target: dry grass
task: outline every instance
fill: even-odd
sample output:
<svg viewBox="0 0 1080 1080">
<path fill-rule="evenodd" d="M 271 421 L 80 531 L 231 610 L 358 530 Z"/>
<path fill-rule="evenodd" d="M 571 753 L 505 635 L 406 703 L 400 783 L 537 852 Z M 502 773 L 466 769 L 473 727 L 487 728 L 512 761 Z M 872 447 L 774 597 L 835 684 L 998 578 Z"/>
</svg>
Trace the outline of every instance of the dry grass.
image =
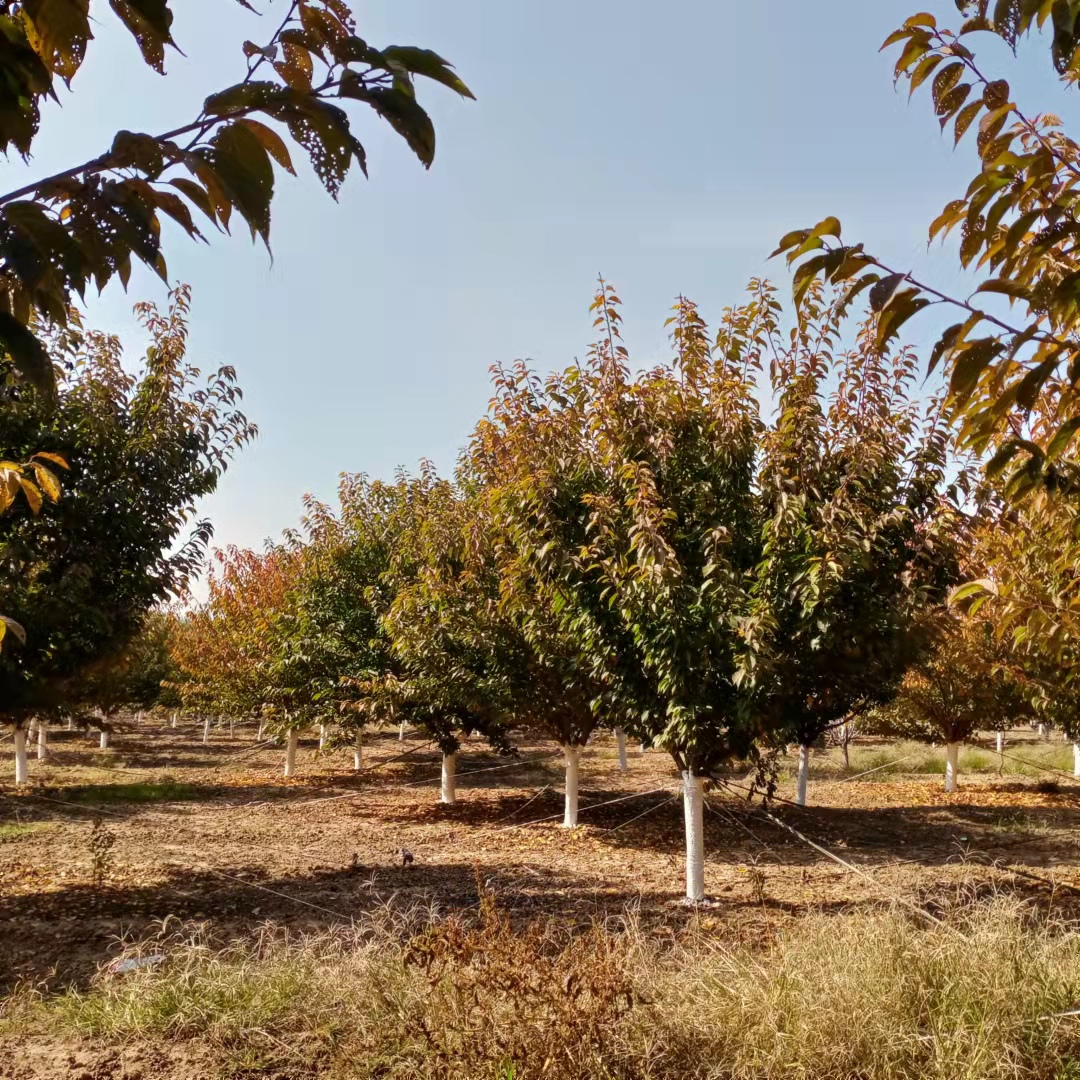
<svg viewBox="0 0 1080 1080">
<path fill-rule="evenodd" d="M 299 937 L 268 926 L 254 943 L 222 945 L 195 927 L 168 927 L 127 954 L 164 959 L 122 975 L 102 971 L 89 991 L 44 999 L 26 991 L 10 1000 L 0 1021 L 2 1034 L 83 1035 L 113 1042 L 204 1041 L 219 1049 L 223 1066 L 291 1068 L 289 1075 L 403 1079 L 421 1076 L 445 1080 L 750 1080 L 764 1077 L 806 1080 L 1028 1080 L 1080 1078 L 1080 1022 L 1055 1015 L 1080 1006 L 1080 935 L 1007 899 L 957 906 L 946 925 L 927 925 L 898 910 L 805 919 L 787 926 L 765 951 L 727 945 L 701 927 L 677 942 L 651 939 L 630 916 L 617 924 L 574 929 L 548 921 L 513 928 L 488 896 L 473 917 L 436 918 L 424 911 L 385 912 L 349 930 Z"/>
</svg>

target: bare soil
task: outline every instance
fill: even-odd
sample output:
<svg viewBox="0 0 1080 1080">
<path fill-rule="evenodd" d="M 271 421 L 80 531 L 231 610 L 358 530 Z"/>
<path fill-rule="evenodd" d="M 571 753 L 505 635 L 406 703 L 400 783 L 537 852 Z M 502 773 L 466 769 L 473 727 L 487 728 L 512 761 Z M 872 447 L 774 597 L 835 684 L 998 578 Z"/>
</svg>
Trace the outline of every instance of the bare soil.
<svg viewBox="0 0 1080 1080">
<path fill-rule="evenodd" d="M 478 742 L 467 743 L 460 757 L 457 804 L 439 804 L 439 753 L 417 733 L 400 743 L 394 730 L 368 739 L 363 775 L 353 773 L 351 747 L 319 751 L 315 739 L 302 741 L 297 777 L 282 779 L 283 748 L 255 748 L 255 726 L 215 727 L 208 745 L 191 723 L 176 730 L 150 718 L 121 726 L 107 751 L 98 750 L 96 733 L 52 731 L 49 762 L 31 761 L 31 788 L 17 792 L 8 776 L 0 787 L 0 992 L 28 983 L 47 991 L 86 983 L 97 967 L 116 955 L 123 940 L 151 933 L 166 919 L 207 920 L 219 934 L 241 937 L 268 921 L 299 929 L 324 929 L 383 904 L 423 904 L 442 912 L 477 905 L 479 887 L 493 888 L 514 918 L 553 914 L 581 925 L 635 908 L 658 933 L 677 933 L 692 917 L 728 940 L 766 940 L 779 921 L 822 910 L 839 913 L 897 898 L 935 908 L 948 906 L 962 889 L 1011 891 L 1065 915 L 1080 914 L 1080 782 L 1049 772 L 1043 782 L 991 775 L 962 777 L 960 791 L 946 796 L 941 776 L 811 780 L 808 809 L 777 801 L 767 815 L 736 788 L 711 792 L 706 817 L 706 908 L 692 912 L 683 905 L 683 836 L 680 780 L 666 754 L 631 750 L 628 771 L 619 772 L 613 739 L 602 737 L 582 754 L 582 826 L 570 833 L 561 828 L 562 757 L 550 744 L 523 739 L 517 760 L 497 756 Z M 0 1048 L 0 1077 L 149 1078 L 203 1076 L 197 1050 L 116 1049 L 45 1043 Z M 114 841 L 95 882 L 91 840 L 96 818 Z M 824 847 L 848 865 L 837 863 L 806 841 Z"/>
</svg>

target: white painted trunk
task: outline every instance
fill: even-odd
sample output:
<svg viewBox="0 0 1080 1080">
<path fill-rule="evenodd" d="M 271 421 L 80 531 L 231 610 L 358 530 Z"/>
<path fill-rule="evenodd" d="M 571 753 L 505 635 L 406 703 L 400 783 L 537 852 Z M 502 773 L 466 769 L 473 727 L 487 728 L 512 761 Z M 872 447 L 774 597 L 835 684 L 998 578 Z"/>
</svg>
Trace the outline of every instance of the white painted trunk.
<svg viewBox="0 0 1080 1080">
<path fill-rule="evenodd" d="M 399 725 L 399 741 L 404 741 L 405 737 L 406 729 L 406 723 L 403 719 Z"/>
<path fill-rule="evenodd" d="M 292 777 L 295 772 L 296 758 L 299 734 L 296 728 L 290 728 L 288 731 L 284 774 L 286 778 Z"/>
<path fill-rule="evenodd" d="M 229 730 L 230 738 L 233 738 L 235 733 L 234 724 L 235 722 L 233 718 L 230 718 L 229 723 Z"/>
<path fill-rule="evenodd" d="M 575 828 L 578 820 L 578 801 L 580 754 L 580 747 L 566 745 L 562 747 L 565 759 L 565 791 L 563 828 Z"/>
<path fill-rule="evenodd" d="M 99 742 L 99 749 L 107 749 L 109 746 L 109 730 L 102 729 L 100 733 Z"/>
<path fill-rule="evenodd" d="M 646 743 L 642 742 L 639 747 L 640 753 L 644 755 L 648 752 L 648 747 Z"/>
<path fill-rule="evenodd" d="M 1041 723 L 1038 726 L 1038 734 L 1041 739 L 1047 739 L 1047 728 L 1045 724 Z"/>
<path fill-rule="evenodd" d="M 324 750 L 328 737 L 328 729 L 326 724 L 320 724 L 319 729 L 319 749 Z"/>
<path fill-rule="evenodd" d="M 441 802 L 445 804 L 453 804 L 456 800 L 456 779 L 457 753 L 444 753 L 442 759 Z"/>
<path fill-rule="evenodd" d="M 684 791 L 684 808 L 686 847 L 686 898 L 692 902 L 701 902 L 705 897 L 704 884 L 703 801 L 704 777 L 695 776 L 688 770 L 683 773 Z"/>
<path fill-rule="evenodd" d="M 946 743 L 946 759 L 945 788 L 946 792 L 955 792 L 957 788 L 959 744 L 954 742 Z"/>
<path fill-rule="evenodd" d="M 1080 777 L 1080 743 L 1073 743 L 1074 769 L 1074 777 Z"/>
<path fill-rule="evenodd" d="M 15 762 L 15 785 L 25 785 L 28 781 L 27 740 L 27 733 L 25 728 L 17 727 L 14 732 Z"/>
<path fill-rule="evenodd" d="M 362 770 L 363 762 L 363 754 L 362 733 L 358 730 L 355 735 L 355 743 L 353 753 L 354 771 L 358 772 Z"/>
<path fill-rule="evenodd" d="M 996 734 L 996 752 L 1000 754 L 1003 752 L 1004 746 L 1004 732 L 999 730 Z"/>
<path fill-rule="evenodd" d="M 204 719 L 203 736 L 202 742 L 208 743 L 210 738 L 211 722 L 209 717 Z"/>
<path fill-rule="evenodd" d="M 171 718 L 170 727 L 174 730 L 177 726 L 177 713 L 175 711 L 171 714 Z"/>
<path fill-rule="evenodd" d="M 628 770 L 627 749 L 627 744 L 626 735 L 622 728 L 616 728 L 615 733 L 617 745 L 619 770 L 624 772 Z"/>
<path fill-rule="evenodd" d="M 261 721 L 258 726 L 257 737 L 257 741 L 262 742 L 264 739 L 264 725 Z"/>
<path fill-rule="evenodd" d="M 66 722 L 66 728 L 69 732 L 74 729 L 74 725 L 73 718 L 69 716 Z"/>
<path fill-rule="evenodd" d="M 28 742 L 32 743 L 36 741 L 38 724 L 36 719 L 30 719 L 28 727 Z"/>
<path fill-rule="evenodd" d="M 798 765 L 796 795 L 796 803 L 800 806 L 805 806 L 807 801 L 807 791 L 811 748 L 806 745 L 800 745 L 798 749 Z"/>
<path fill-rule="evenodd" d="M 39 722 L 37 733 L 37 757 L 39 761 L 46 761 L 48 758 L 48 729 L 45 724 Z"/>
</svg>

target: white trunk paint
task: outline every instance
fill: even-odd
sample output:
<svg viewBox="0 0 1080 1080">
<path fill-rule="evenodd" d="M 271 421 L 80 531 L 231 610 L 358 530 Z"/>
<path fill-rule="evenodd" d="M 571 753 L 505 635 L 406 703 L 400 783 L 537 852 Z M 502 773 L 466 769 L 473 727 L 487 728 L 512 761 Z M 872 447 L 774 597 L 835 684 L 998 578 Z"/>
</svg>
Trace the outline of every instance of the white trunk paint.
<svg viewBox="0 0 1080 1080">
<path fill-rule="evenodd" d="M 299 734 L 297 729 L 289 728 L 287 736 L 287 741 L 286 756 L 284 772 L 285 777 L 289 778 L 293 776 L 295 772 L 296 758 Z"/>
<path fill-rule="evenodd" d="M 399 726 L 399 741 L 404 741 L 405 737 L 406 729 L 406 722 L 402 720 Z"/>
<path fill-rule="evenodd" d="M 355 744 L 353 752 L 354 771 L 361 771 L 363 764 L 363 754 L 362 733 L 358 730 L 355 735 Z"/>
<path fill-rule="evenodd" d="M 578 817 L 578 800 L 580 753 L 580 747 L 566 745 L 562 747 L 565 759 L 565 791 L 563 828 L 576 828 Z"/>
<path fill-rule="evenodd" d="M 257 741 L 262 742 L 264 739 L 264 726 L 263 722 L 260 722 L 258 727 L 257 736 Z"/>
<path fill-rule="evenodd" d="M 648 747 L 646 743 L 642 742 L 639 747 L 640 753 L 644 755 L 648 752 Z"/>
<path fill-rule="evenodd" d="M 626 735 L 622 728 L 616 728 L 615 733 L 617 745 L 619 770 L 624 772 L 628 770 L 627 749 L 627 744 Z"/>
<path fill-rule="evenodd" d="M 1003 752 L 1004 746 L 1004 732 L 999 730 L 996 734 L 996 752 L 1000 754 Z"/>
<path fill-rule="evenodd" d="M 800 745 L 798 749 L 798 766 L 796 796 L 796 803 L 800 806 L 805 806 L 807 801 L 807 792 L 810 757 L 810 747 L 806 745 Z"/>
<path fill-rule="evenodd" d="M 210 738 L 211 721 L 209 717 L 204 719 L 203 736 L 202 742 L 208 743 Z"/>
<path fill-rule="evenodd" d="M 109 730 L 102 729 L 100 733 L 99 742 L 99 749 L 107 749 L 109 746 Z"/>
<path fill-rule="evenodd" d="M 686 847 L 686 898 L 692 902 L 701 902 L 705 897 L 704 884 L 703 803 L 704 777 L 694 776 L 689 770 L 683 772 L 684 792 L 684 808 Z"/>
<path fill-rule="evenodd" d="M 1038 726 L 1038 734 L 1041 739 L 1047 739 L 1047 729 L 1045 724 L 1041 723 Z"/>
<path fill-rule="evenodd" d="M 175 729 L 177 726 L 177 713 L 174 711 L 171 716 L 170 728 Z"/>
<path fill-rule="evenodd" d="M 946 792 L 955 792 L 957 788 L 959 744 L 954 742 L 946 743 L 946 761 L 945 788 Z"/>
<path fill-rule="evenodd" d="M 1080 777 L 1080 743 L 1073 743 L 1074 769 L 1074 777 Z"/>
<path fill-rule="evenodd" d="M 74 724 L 72 716 L 68 716 L 66 723 L 66 728 L 69 732 L 74 729 Z"/>
<path fill-rule="evenodd" d="M 37 723 L 36 719 L 30 719 L 28 727 L 28 742 L 32 743 L 36 741 L 37 733 Z"/>
<path fill-rule="evenodd" d="M 27 733 L 24 727 L 16 727 L 14 733 L 15 761 L 15 785 L 25 785 L 28 781 L 27 745 Z"/>
<path fill-rule="evenodd" d="M 48 729 L 43 723 L 39 723 L 37 733 L 37 757 L 39 761 L 46 761 L 48 758 Z"/>
<path fill-rule="evenodd" d="M 324 749 L 328 738 L 328 729 L 326 724 L 320 724 L 319 729 L 319 747 L 320 751 Z"/>
<path fill-rule="evenodd" d="M 441 802 L 445 804 L 453 804 L 456 800 L 456 779 L 457 753 L 444 753 L 442 759 Z"/>
</svg>

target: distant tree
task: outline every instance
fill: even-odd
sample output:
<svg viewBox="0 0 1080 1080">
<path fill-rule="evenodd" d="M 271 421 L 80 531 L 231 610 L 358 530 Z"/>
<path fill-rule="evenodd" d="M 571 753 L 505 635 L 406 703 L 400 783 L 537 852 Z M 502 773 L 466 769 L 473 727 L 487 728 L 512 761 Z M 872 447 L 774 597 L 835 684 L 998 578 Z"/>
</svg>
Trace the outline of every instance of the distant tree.
<svg viewBox="0 0 1080 1080">
<path fill-rule="evenodd" d="M 752 571 L 745 627 L 746 648 L 740 677 L 751 694 L 753 714 L 768 737 L 800 747 L 796 802 L 805 806 L 811 746 L 828 732 L 889 698 L 926 643 L 926 616 L 941 607 L 959 576 L 962 520 L 947 481 L 949 432 L 934 401 L 924 422 L 919 404 L 909 397 L 918 367 L 912 350 L 885 351 L 878 347 L 874 320 L 862 327 L 854 349 L 841 349 L 845 305 L 825 302 L 815 288 L 804 298 L 802 318 L 787 345 L 771 334 L 767 352 L 778 413 L 763 436 L 758 481 L 764 523 L 762 556 Z"/>
<path fill-rule="evenodd" d="M 31 714 L 50 715 L 80 697 L 79 684 L 91 666 L 120 653 L 143 624 L 150 608 L 183 590 L 191 573 L 199 566 L 211 531 L 206 521 L 189 524 L 196 500 L 213 491 L 232 454 L 255 433 L 237 406 L 240 396 L 232 368 L 222 368 L 205 379 L 186 361 L 188 290 L 174 290 L 166 314 L 147 304 L 136 309 L 153 340 L 140 370 L 133 375 L 123 365 L 119 340 L 96 333 L 56 335 L 55 349 L 66 358 L 54 400 L 9 377 L 0 383 L 0 444 L 10 448 L 16 461 L 38 451 L 58 455 L 71 464 L 63 498 L 37 515 L 20 503 L 0 517 L 0 609 L 29 630 L 26 645 L 0 654 L 0 685 L 4 719 L 20 729 Z"/>
<path fill-rule="evenodd" d="M 910 669 L 895 700 L 878 711 L 876 730 L 928 742 L 945 742 L 946 752 L 945 790 L 956 791 L 959 763 L 959 747 L 980 730 L 997 730 L 1012 725 L 1018 716 L 1031 713 L 1029 689 L 1011 670 L 990 625 L 980 619 L 946 620 L 935 649 Z"/>
<path fill-rule="evenodd" d="M 354 161 L 366 173 L 366 154 L 342 105 L 359 101 L 400 134 L 425 166 L 431 166 L 436 136 L 430 118 L 416 99 L 415 78 L 427 78 L 470 98 L 471 93 L 442 58 L 429 50 L 404 45 L 378 50 L 357 35 L 353 14 L 344 0 L 281 0 L 282 19 L 264 43 L 243 42 L 246 71 L 241 81 L 209 96 L 192 118 L 159 135 L 121 130 L 98 156 L 0 193 L 0 344 L 14 370 L 48 394 L 56 379 L 42 325 L 66 325 L 71 301 L 93 283 L 100 291 L 115 275 L 126 285 L 136 258 L 167 280 L 160 215 L 165 214 L 195 240 L 204 238 L 191 213 L 197 209 L 214 228 L 228 231 L 234 210 L 268 246 L 276 167 L 294 173 L 289 148 L 274 124 L 307 153 L 321 182 L 334 198 Z M 0 83 L 0 150 L 29 157 L 40 125 L 42 99 L 57 96 L 59 80 L 70 86 L 85 58 L 104 4 L 101 0 L 13 0 L 0 5 L 4 79 Z M 112 0 L 110 8 L 132 35 L 146 63 L 164 76 L 166 48 L 175 47 L 171 0 Z"/>
</svg>

